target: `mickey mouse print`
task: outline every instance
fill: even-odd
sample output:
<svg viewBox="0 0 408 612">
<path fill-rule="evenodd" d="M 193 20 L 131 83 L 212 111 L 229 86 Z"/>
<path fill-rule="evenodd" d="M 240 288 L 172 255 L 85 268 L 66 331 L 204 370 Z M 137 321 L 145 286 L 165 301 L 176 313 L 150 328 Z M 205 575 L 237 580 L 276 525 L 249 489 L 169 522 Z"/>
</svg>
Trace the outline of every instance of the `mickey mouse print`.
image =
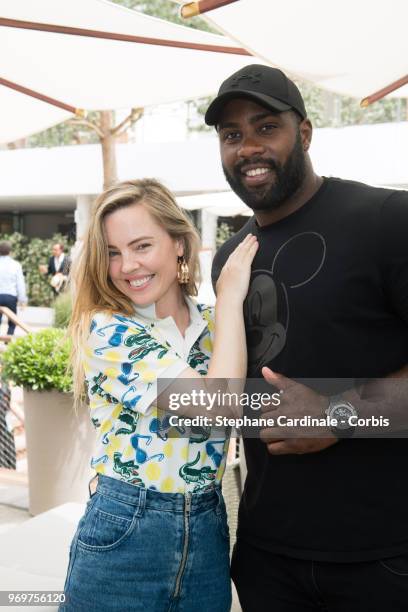
<svg viewBox="0 0 408 612">
<path fill-rule="evenodd" d="M 284 366 L 290 354 L 293 359 L 293 351 L 302 353 L 301 363 L 305 361 L 311 342 L 310 336 L 316 318 L 321 319 L 321 312 L 317 312 L 321 307 L 320 299 L 327 287 L 327 276 L 324 272 L 327 258 L 327 239 L 321 232 L 298 227 L 291 230 L 285 220 L 267 227 L 259 227 L 253 218 L 215 254 L 212 273 L 214 287 L 222 268 L 229 254 L 248 232 L 258 235 L 260 247 L 254 259 L 248 295 L 244 303 L 244 309 L 248 354 L 248 378 L 261 378 L 261 368 L 266 365 L 280 369 Z M 305 325 L 305 315 L 314 320 L 311 325 Z M 295 363 L 301 362 L 295 358 Z"/>
<path fill-rule="evenodd" d="M 313 281 L 319 273 L 324 264 L 326 253 L 326 244 L 323 236 L 316 232 L 303 232 L 293 236 L 285 241 L 278 249 L 273 257 L 270 269 L 256 269 L 252 274 L 247 298 L 244 307 L 247 335 L 248 357 L 248 373 L 249 377 L 257 375 L 263 366 L 267 365 L 281 352 L 285 345 L 290 324 L 292 294 L 301 287 Z"/>
</svg>

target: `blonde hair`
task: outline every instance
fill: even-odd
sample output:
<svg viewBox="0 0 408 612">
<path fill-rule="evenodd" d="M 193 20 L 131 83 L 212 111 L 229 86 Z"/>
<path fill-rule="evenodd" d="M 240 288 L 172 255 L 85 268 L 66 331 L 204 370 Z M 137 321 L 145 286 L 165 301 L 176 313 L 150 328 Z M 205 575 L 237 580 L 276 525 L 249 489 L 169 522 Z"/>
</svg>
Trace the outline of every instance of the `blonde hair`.
<svg viewBox="0 0 408 612">
<path fill-rule="evenodd" d="M 197 285 L 200 279 L 199 257 L 200 239 L 198 233 L 189 217 L 178 205 L 170 191 L 159 182 L 153 179 L 142 179 L 118 183 L 104 191 L 96 200 L 93 207 L 86 237 L 79 255 L 73 263 L 71 274 L 71 284 L 73 295 L 73 309 L 68 332 L 72 340 L 71 364 L 75 405 L 79 406 L 84 397 L 84 369 L 82 360 L 83 348 L 88 337 L 91 320 L 94 313 L 100 311 L 130 315 L 134 314 L 134 303 L 114 286 L 108 274 L 109 261 L 108 248 L 104 227 L 104 221 L 107 215 L 117 210 L 141 203 L 161 227 L 166 230 L 172 239 L 182 241 L 184 248 L 184 257 L 189 268 L 190 278 L 188 283 L 179 287 L 188 295 L 193 296 L 197 295 Z"/>
</svg>

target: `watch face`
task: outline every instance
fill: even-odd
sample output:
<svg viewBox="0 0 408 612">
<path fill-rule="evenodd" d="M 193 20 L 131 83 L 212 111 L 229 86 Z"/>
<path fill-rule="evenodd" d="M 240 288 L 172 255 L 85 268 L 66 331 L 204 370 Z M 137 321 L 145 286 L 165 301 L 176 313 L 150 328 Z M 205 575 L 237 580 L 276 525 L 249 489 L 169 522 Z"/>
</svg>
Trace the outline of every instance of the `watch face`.
<svg viewBox="0 0 408 612">
<path fill-rule="evenodd" d="M 349 423 L 349 419 L 353 416 L 355 416 L 355 412 L 353 408 L 349 407 L 346 405 L 339 405 L 334 407 L 331 413 L 331 418 L 337 419 L 337 424 L 336 429 L 347 429 L 351 427 Z"/>
</svg>

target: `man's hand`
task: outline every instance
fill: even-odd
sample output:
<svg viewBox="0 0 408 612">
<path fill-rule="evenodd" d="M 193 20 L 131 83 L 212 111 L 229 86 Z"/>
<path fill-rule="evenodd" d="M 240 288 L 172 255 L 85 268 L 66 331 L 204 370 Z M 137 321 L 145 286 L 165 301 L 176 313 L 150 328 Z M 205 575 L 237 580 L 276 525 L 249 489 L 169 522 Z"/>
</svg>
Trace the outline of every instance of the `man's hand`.
<svg viewBox="0 0 408 612">
<path fill-rule="evenodd" d="M 269 369 L 264 366 L 262 373 L 267 382 L 279 389 L 281 400 L 280 406 L 276 409 L 264 413 L 263 417 L 276 419 L 282 415 L 288 419 L 300 418 L 308 415 L 313 418 L 325 419 L 325 410 L 328 405 L 328 398 L 321 395 L 309 388 Z M 299 432 L 310 432 L 310 434 L 321 435 L 321 437 L 312 437 L 302 438 L 300 433 L 300 437 L 286 437 L 289 429 L 294 435 L 295 427 L 278 426 L 261 430 L 261 440 L 267 444 L 268 452 L 273 455 L 290 454 L 301 454 L 317 452 L 325 449 L 335 444 L 338 440 L 326 426 L 318 427 L 299 427 Z"/>
</svg>

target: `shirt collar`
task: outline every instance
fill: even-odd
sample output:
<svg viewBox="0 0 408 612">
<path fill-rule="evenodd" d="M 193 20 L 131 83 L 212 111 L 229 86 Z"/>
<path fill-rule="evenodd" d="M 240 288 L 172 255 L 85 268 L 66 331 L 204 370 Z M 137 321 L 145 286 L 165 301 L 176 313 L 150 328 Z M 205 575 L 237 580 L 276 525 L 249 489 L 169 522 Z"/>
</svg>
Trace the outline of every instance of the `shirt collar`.
<svg viewBox="0 0 408 612">
<path fill-rule="evenodd" d="M 206 328 L 208 324 L 206 320 L 201 313 L 195 300 L 188 296 L 184 297 L 189 310 L 190 318 L 190 322 L 183 338 L 174 321 L 172 315 L 162 319 L 156 319 L 156 309 L 154 304 L 143 307 L 135 307 L 135 314 L 140 317 L 148 324 L 153 335 L 158 334 L 157 340 L 160 336 L 172 346 L 173 346 L 180 356 L 187 356 L 192 346 Z"/>
<path fill-rule="evenodd" d="M 137 315 L 141 315 L 144 319 L 150 323 L 158 323 L 158 321 L 164 321 L 167 319 L 172 319 L 171 315 L 162 319 L 158 319 L 156 315 L 156 307 L 154 303 L 146 306 L 135 306 L 135 312 Z M 190 324 L 195 323 L 197 324 L 205 321 L 200 312 L 198 306 L 197 302 L 189 296 L 185 296 L 185 301 L 189 309 L 190 319 Z"/>
</svg>

